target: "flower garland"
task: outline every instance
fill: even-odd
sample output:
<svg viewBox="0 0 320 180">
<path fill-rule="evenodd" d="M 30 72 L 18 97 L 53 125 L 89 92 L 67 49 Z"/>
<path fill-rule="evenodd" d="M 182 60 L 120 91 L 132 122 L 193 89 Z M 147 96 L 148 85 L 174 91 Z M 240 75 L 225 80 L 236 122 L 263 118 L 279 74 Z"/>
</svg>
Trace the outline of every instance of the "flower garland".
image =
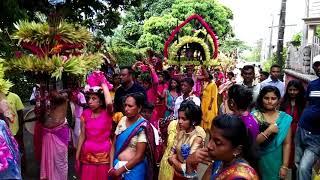
<svg viewBox="0 0 320 180">
<path fill-rule="evenodd" d="M 209 36 L 203 39 L 206 41 L 207 39 L 209 43 L 208 45 L 211 49 L 210 50 L 210 55 L 212 55 L 213 52 L 215 47 L 214 46 L 214 42 L 211 36 Z M 199 37 L 200 39 L 199 35 L 201 34 L 205 35 L 209 33 L 205 30 L 196 30 L 193 36 L 195 37 Z M 212 49 L 212 53 L 211 52 Z"/>
<path fill-rule="evenodd" d="M 194 65 L 198 65 L 202 64 L 198 61 L 180 61 L 180 62 L 176 60 L 178 55 L 178 51 L 185 45 L 189 43 L 196 43 L 201 45 L 204 50 L 205 55 L 204 59 L 203 64 L 209 64 L 210 60 L 211 60 L 210 55 L 210 51 L 207 45 L 204 41 L 204 40 L 197 37 L 187 36 L 185 36 L 180 39 L 179 38 L 179 43 L 175 42 L 171 47 L 171 52 L 169 56 L 168 63 L 169 64 L 176 65 L 180 64 L 181 65 L 193 64 Z"/>
<path fill-rule="evenodd" d="M 5 62 L 5 66 L 10 70 L 25 71 L 35 73 L 42 73 L 51 74 L 51 78 L 61 79 L 63 71 L 72 75 L 86 76 L 87 72 L 92 71 L 99 68 L 104 63 L 103 54 L 97 53 L 89 55 L 84 54 L 79 56 L 70 56 L 69 58 L 65 56 L 54 55 L 50 57 L 46 56 L 44 58 L 40 58 L 36 56 L 23 55 L 19 58 L 15 59 L 11 59 L 10 61 Z"/>
<path fill-rule="evenodd" d="M 168 58 L 168 48 L 170 44 L 173 40 L 175 36 L 180 30 L 183 27 L 192 20 L 198 20 L 207 31 L 210 35 L 213 40 L 214 44 L 214 46 L 213 59 L 217 58 L 218 54 L 218 41 L 216 36 L 215 35 L 215 34 L 210 27 L 202 17 L 197 14 L 194 14 L 189 17 L 177 27 L 172 31 L 170 35 L 166 41 L 164 45 L 164 57 L 167 58 Z"/>
<path fill-rule="evenodd" d="M 17 30 L 12 36 L 12 38 L 18 40 L 18 44 L 22 46 L 23 48 L 28 50 L 39 57 L 43 58 L 48 55 L 61 54 L 70 55 L 68 54 L 77 55 L 81 54 L 80 50 L 84 48 L 87 43 L 92 41 L 93 38 L 92 33 L 83 27 L 70 24 L 62 20 L 56 28 L 50 27 L 48 23 L 40 23 L 24 21 L 20 21 L 16 24 L 14 24 Z"/>
</svg>

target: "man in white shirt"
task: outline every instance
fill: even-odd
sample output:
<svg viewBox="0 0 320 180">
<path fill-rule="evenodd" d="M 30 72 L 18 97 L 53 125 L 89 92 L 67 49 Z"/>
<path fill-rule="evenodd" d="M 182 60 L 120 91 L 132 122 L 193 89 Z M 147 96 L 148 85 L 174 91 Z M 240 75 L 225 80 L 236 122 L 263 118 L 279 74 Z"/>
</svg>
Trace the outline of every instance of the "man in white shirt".
<svg viewBox="0 0 320 180">
<path fill-rule="evenodd" d="M 238 84 L 243 86 L 251 90 L 253 94 L 253 103 L 255 103 L 259 94 L 261 87 L 260 88 L 260 83 L 257 83 L 255 80 L 255 75 L 254 66 L 250 65 L 246 65 L 242 68 L 241 75 L 244 81 L 240 81 Z"/>
<path fill-rule="evenodd" d="M 279 80 L 281 73 L 281 67 L 279 65 L 275 64 L 271 66 L 270 71 L 270 75 L 267 79 L 262 82 L 261 83 L 261 89 L 266 86 L 272 86 L 277 87 L 281 94 L 281 97 L 283 97 L 285 92 L 285 83 Z"/>
<path fill-rule="evenodd" d="M 177 98 L 175 102 L 174 113 L 174 115 L 177 119 L 178 117 L 178 111 L 182 102 L 185 100 L 192 100 L 196 105 L 200 106 L 201 102 L 199 98 L 192 93 L 192 89 L 194 85 L 194 82 L 192 78 L 187 77 L 182 80 L 180 85 L 181 87 L 181 91 L 182 95 Z"/>
</svg>

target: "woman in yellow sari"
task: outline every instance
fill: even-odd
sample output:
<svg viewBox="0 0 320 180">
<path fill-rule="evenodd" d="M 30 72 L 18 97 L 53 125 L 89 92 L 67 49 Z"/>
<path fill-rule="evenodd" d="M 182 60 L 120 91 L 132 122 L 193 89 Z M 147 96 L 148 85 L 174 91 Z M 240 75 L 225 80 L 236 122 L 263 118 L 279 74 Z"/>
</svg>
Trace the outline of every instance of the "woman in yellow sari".
<svg viewBox="0 0 320 180">
<path fill-rule="evenodd" d="M 179 131 L 178 120 L 176 119 L 174 120 L 172 120 L 168 126 L 168 133 L 167 146 L 164 154 L 161 160 L 160 164 L 160 168 L 159 173 L 158 180 L 170 180 L 173 178 L 174 170 L 168 162 L 168 159 L 171 153 L 171 150 L 173 146 L 177 132 Z M 173 118 L 175 117 L 173 116 L 172 116 Z"/>
<path fill-rule="evenodd" d="M 206 84 L 203 88 L 202 100 L 201 104 L 202 116 L 201 127 L 205 130 L 210 130 L 212 122 L 212 121 L 217 115 L 218 114 L 217 99 L 218 92 L 217 87 L 214 81 L 213 82 L 213 77 L 210 73 L 209 76 L 210 77 L 206 80 L 207 86 Z"/>
</svg>

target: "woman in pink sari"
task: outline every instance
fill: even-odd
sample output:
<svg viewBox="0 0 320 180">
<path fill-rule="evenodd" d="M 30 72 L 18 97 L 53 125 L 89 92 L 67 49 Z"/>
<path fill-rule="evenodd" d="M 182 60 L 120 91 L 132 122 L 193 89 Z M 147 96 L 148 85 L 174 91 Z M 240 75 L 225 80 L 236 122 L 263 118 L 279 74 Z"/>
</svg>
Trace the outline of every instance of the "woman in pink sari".
<svg viewBox="0 0 320 180">
<path fill-rule="evenodd" d="M 40 179 L 53 180 L 67 180 L 68 168 L 68 145 L 70 134 L 70 130 L 67 124 L 66 118 L 67 110 L 67 94 L 60 93 L 55 90 L 50 92 L 50 108 L 45 112 L 44 119 L 44 123 L 38 127 L 42 128 L 41 129 L 42 144 L 41 147 L 41 160 L 40 175 Z"/>
<path fill-rule="evenodd" d="M 110 136 L 112 128 L 112 100 L 110 95 L 109 90 L 112 86 L 108 83 L 104 76 L 102 72 L 95 72 L 91 75 L 90 75 L 87 81 L 89 86 L 85 90 L 89 96 L 88 102 L 89 108 L 84 111 L 81 117 L 81 131 L 79 139 L 78 146 L 76 154 L 76 169 L 80 174 L 80 178 L 83 180 L 104 180 L 108 179 L 108 172 L 110 167 L 109 163 L 110 161 L 109 156 L 111 148 L 111 143 Z"/>
</svg>

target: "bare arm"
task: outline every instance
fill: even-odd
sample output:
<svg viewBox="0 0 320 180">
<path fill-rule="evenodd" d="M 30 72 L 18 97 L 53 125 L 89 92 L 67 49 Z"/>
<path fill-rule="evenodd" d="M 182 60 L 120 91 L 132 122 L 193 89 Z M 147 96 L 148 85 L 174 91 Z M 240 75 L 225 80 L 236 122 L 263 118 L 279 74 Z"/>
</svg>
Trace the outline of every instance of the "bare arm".
<svg viewBox="0 0 320 180">
<path fill-rule="evenodd" d="M 76 160 L 79 160 L 80 156 L 81 149 L 83 144 L 85 140 L 85 124 L 83 120 L 84 119 L 81 119 L 81 130 L 78 143 L 76 154 Z M 82 118 L 83 118 L 84 117 L 80 117 Z"/>
<path fill-rule="evenodd" d="M 290 153 L 291 139 L 291 128 L 289 128 L 289 130 L 285 139 L 283 143 L 283 163 L 279 171 L 279 176 L 281 179 L 285 179 L 287 175 L 289 160 Z"/>
<path fill-rule="evenodd" d="M 115 145 L 116 137 L 115 135 L 112 141 L 112 145 L 110 153 L 110 168 L 114 167 L 113 166 L 113 162 L 115 150 Z"/>
<path fill-rule="evenodd" d="M 204 73 L 202 75 L 198 75 L 195 77 L 199 80 L 201 80 L 209 78 L 209 75 L 207 71 L 204 67 L 205 66 L 201 66 L 201 71 Z"/>
<path fill-rule="evenodd" d="M 108 88 L 106 84 L 104 83 L 101 84 L 105 98 L 105 101 L 107 108 L 106 110 L 111 114 L 113 111 L 113 105 L 111 96 Z"/>
<path fill-rule="evenodd" d="M 288 167 L 289 163 L 290 149 L 291 144 L 292 140 L 291 137 L 292 139 L 291 135 L 292 137 L 291 133 L 291 129 L 290 127 L 287 135 L 283 144 L 283 166 L 284 166 Z"/>
</svg>

